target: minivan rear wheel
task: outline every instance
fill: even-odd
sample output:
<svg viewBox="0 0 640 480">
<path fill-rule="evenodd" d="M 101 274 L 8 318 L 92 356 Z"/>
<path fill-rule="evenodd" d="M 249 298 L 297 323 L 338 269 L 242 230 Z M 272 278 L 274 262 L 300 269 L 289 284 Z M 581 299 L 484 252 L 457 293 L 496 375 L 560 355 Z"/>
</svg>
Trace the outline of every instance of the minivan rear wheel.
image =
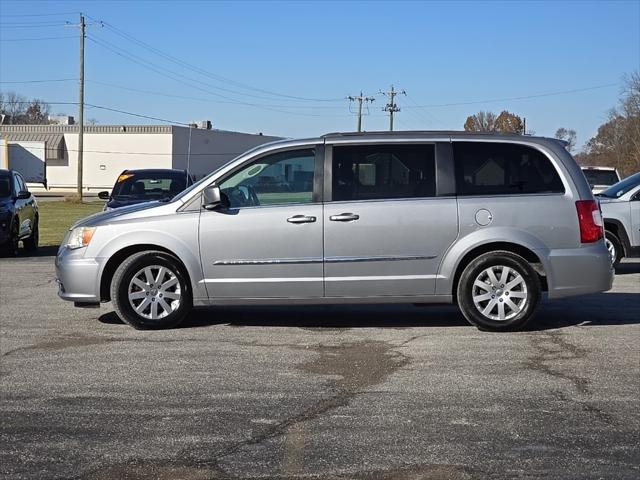
<svg viewBox="0 0 640 480">
<path fill-rule="evenodd" d="M 618 238 L 615 234 L 608 230 L 605 230 L 605 244 L 610 255 L 613 267 L 616 267 L 620 262 L 623 256 L 623 251 L 622 246 Z"/>
<path fill-rule="evenodd" d="M 111 298 L 116 312 L 122 320 L 137 329 L 171 328 L 176 326 L 185 319 L 192 307 L 192 294 L 188 278 L 181 263 L 172 255 L 159 251 L 147 251 L 134 254 L 127 258 L 118 268 L 115 272 L 111 283 Z"/>
<path fill-rule="evenodd" d="M 469 322 L 481 329 L 494 331 L 515 330 L 523 328 L 533 316 L 539 302 L 541 289 L 539 277 L 535 271 L 525 259 L 509 251 L 496 251 L 483 254 L 468 264 L 461 275 L 457 290 L 457 300 L 462 313 Z"/>
</svg>

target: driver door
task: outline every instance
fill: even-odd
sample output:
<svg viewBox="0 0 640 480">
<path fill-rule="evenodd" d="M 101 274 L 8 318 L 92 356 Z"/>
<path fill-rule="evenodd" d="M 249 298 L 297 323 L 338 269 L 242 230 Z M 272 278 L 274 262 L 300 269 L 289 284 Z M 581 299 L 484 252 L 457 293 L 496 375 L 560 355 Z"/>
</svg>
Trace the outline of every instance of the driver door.
<svg viewBox="0 0 640 480">
<path fill-rule="evenodd" d="M 322 190 L 322 146 L 309 147 L 272 153 L 244 164 L 216 182 L 229 201 L 230 207 L 212 211 L 202 210 L 200 216 L 200 250 L 204 279 L 210 299 L 239 298 L 311 298 L 323 296 L 323 247 L 322 232 L 323 218 L 320 194 Z"/>
</svg>

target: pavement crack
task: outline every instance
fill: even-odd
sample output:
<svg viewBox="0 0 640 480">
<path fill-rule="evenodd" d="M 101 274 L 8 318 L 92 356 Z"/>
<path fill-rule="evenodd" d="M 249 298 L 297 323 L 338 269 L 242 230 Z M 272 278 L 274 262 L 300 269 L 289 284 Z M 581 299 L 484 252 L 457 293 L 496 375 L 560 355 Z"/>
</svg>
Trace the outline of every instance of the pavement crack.
<svg viewBox="0 0 640 480">
<path fill-rule="evenodd" d="M 335 345 L 319 345 L 312 347 L 319 355 L 310 361 L 302 364 L 297 368 L 306 373 L 327 376 L 330 383 L 329 388 L 334 394 L 318 401 L 309 407 L 294 415 L 266 428 L 247 439 L 234 443 L 213 455 L 212 461 L 217 465 L 220 459 L 235 454 L 245 447 L 260 444 L 267 440 L 285 434 L 295 425 L 312 420 L 330 411 L 347 405 L 353 397 L 365 392 L 367 388 L 380 383 L 388 376 L 409 363 L 409 358 L 393 349 L 398 347 L 382 341 L 367 341 Z"/>
<path fill-rule="evenodd" d="M 587 396 L 591 394 L 589 381 L 575 372 L 561 371 L 553 362 L 568 360 L 579 360 L 584 358 L 589 354 L 587 350 L 572 343 L 558 331 L 545 331 L 529 335 L 530 341 L 535 350 L 534 354 L 524 363 L 527 368 L 564 381 L 568 382 L 579 395 Z M 550 393 L 561 402 L 577 404 L 582 410 L 609 424 L 615 423 L 615 419 L 609 414 L 589 402 L 573 398 L 559 390 L 555 390 Z"/>
</svg>

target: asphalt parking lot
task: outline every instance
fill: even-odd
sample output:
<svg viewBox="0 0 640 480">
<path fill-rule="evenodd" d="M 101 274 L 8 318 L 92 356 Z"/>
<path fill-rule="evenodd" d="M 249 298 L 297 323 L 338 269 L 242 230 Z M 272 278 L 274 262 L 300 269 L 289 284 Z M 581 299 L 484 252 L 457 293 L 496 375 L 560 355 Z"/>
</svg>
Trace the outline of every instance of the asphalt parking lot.
<svg viewBox="0 0 640 480">
<path fill-rule="evenodd" d="M 8 479 L 234 479 L 257 478 L 302 479 L 464 479 L 483 478 L 638 479 L 640 469 L 640 261 L 621 264 L 612 292 L 544 304 L 530 332 L 490 334 L 467 325 L 455 308 L 402 306 L 221 308 L 195 312 L 183 328 L 167 331 L 136 331 L 120 323 L 107 304 L 98 310 L 78 309 L 57 299 L 52 255 L 35 258 L 0 259 L 0 396 L 0 477 Z"/>
</svg>

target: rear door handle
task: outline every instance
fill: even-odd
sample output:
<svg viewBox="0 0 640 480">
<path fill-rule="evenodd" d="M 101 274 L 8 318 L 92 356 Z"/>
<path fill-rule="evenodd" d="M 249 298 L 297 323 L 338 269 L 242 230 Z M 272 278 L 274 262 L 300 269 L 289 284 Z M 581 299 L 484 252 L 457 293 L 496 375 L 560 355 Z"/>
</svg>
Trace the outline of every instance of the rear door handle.
<svg viewBox="0 0 640 480">
<path fill-rule="evenodd" d="M 316 221 L 316 216 L 296 215 L 294 216 L 287 218 L 287 222 L 296 224 L 307 223 L 312 223 Z"/>
<path fill-rule="evenodd" d="M 351 213 L 341 213 L 341 214 L 329 216 L 331 221 L 335 221 L 346 222 L 355 221 L 359 219 L 359 215 Z"/>
</svg>

